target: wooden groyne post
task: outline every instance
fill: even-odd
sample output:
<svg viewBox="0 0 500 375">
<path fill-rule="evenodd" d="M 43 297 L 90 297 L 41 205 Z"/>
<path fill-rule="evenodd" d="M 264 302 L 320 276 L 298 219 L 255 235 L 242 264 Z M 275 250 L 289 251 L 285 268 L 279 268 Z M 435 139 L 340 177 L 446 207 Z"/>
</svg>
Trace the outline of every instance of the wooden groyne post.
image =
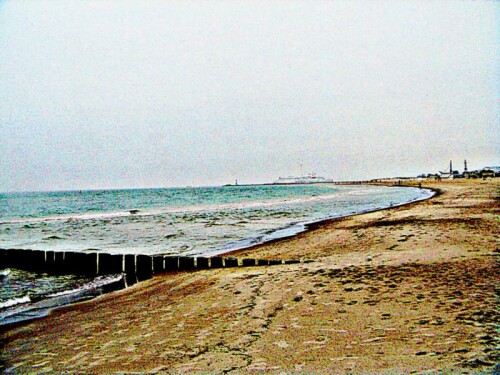
<svg viewBox="0 0 500 375">
<path fill-rule="evenodd" d="M 123 273 L 132 279 L 140 281 L 150 278 L 154 275 L 168 272 L 220 268 L 264 266 L 308 262 L 299 260 L 281 260 L 243 259 L 219 257 L 194 257 L 165 255 L 161 254 L 155 255 L 129 254 L 112 254 L 101 252 L 46 251 L 42 250 L 8 249 L 0 249 L 0 269 L 7 268 L 14 268 L 29 271 L 52 274 L 72 274 L 92 276 L 115 274 Z"/>
</svg>

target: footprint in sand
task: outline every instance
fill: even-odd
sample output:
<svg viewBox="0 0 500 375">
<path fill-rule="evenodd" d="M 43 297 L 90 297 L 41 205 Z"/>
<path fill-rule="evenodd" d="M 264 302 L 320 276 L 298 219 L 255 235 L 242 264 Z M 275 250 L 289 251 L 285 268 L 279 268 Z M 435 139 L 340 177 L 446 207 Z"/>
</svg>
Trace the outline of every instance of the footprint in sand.
<svg viewBox="0 0 500 375">
<path fill-rule="evenodd" d="M 289 345 L 286 341 L 282 340 L 281 341 L 275 342 L 273 343 L 278 347 L 284 349 L 289 347 Z"/>
</svg>

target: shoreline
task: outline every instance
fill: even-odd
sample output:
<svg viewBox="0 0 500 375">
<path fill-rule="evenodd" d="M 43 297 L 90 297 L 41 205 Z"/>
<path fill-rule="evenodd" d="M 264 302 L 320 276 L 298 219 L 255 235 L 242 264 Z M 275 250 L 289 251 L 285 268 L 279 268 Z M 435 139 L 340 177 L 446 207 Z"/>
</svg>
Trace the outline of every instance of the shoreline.
<svg viewBox="0 0 500 375">
<path fill-rule="evenodd" d="M 294 228 L 291 233 L 246 246 L 241 247 L 233 250 L 217 252 L 215 254 L 201 254 L 201 256 L 212 256 L 227 257 L 236 256 L 240 253 L 256 250 L 260 247 L 273 243 L 289 239 L 301 234 L 312 231 L 330 223 L 359 215 L 386 210 L 413 204 L 431 199 L 440 193 L 432 189 L 425 189 L 433 192 L 433 194 L 427 197 L 417 199 L 407 202 L 373 209 L 369 209 L 355 213 L 300 223 L 295 224 L 288 227 L 275 230 L 272 234 L 284 230 Z M 53 302 L 49 299 L 45 300 L 40 303 L 32 303 L 32 307 L 28 309 L 22 309 L 20 313 L 16 314 L 5 323 L 0 323 L 0 328 L 6 330 L 28 324 L 33 321 L 40 319 L 59 309 L 97 298 L 108 293 L 128 288 L 125 284 L 125 279 L 104 288 L 105 291 L 94 290 L 95 296 L 91 297 L 86 296 L 80 297 L 76 296 L 69 302 L 58 303 L 55 298 Z M 368 186 L 371 185 L 391 187 L 406 187 L 399 185 L 394 185 L 387 183 L 379 183 L 373 184 L 364 183 Z M 48 307 L 41 308 L 37 306 L 41 304 Z M 69 295 L 70 300 L 73 295 Z M 350 185 L 346 183 L 342 185 Z M 407 186 L 413 188 L 417 187 Z"/>
<path fill-rule="evenodd" d="M 295 233 L 281 237 L 276 238 L 238 249 L 232 250 L 219 255 L 237 255 L 244 252 L 249 252 L 274 243 L 279 242 L 293 238 L 304 233 L 310 232 L 320 228 L 342 220 L 362 215 L 388 210 L 395 209 L 399 207 L 409 206 L 432 199 L 444 193 L 441 189 L 428 188 L 421 188 L 435 193 L 427 197 L 403 203 L 389 206 L 340 216 L 317 220 L 318 221 L 307 222 L 302 224 L 304 229 Z M 359 184 L 364 185 L 394 187 L 403 187 L 418 188 L 418 186 L 400 185 L 395 185 L 387 183 L 361 183 Z M 348 182 L 341 185 L 350 185 Z"/>
<path fill-rule="evenodd" d="M 45 318 L 0 333 L 4 363 L 17 371 L 138 372 L 193 373 L 216 372 L 245 373 L 249 371 L 271 373 L 401 373 L 429 371 L 451 373 L 459 371 L 491 371 L 499 358 L 493 346 L 498 338 L 494 330 L 499 322 L 496 306 L 499 275 L 497 263 L 499 223 L 497 219 L 499 180 L 432 183 L 425 187 L 442 188 L 444 192 L 429 199 L 378 211 L 337 219 L 291 237 L 237 252 L 236 257 L 300 257 L 316 259 L 314 263 L 238 269 L 222 269 L 161 275 L 132 287 L 88 301 L 58 309 Z"/>
</svg>

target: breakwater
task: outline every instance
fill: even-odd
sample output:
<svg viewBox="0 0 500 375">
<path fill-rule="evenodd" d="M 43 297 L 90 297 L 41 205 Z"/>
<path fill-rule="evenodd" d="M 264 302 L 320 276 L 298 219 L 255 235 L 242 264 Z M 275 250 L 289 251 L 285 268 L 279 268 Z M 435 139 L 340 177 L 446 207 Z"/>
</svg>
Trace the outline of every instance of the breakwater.
<svg viewBox="0 0 500 375">
<path fill-rule="evenodd" d="M 148 255 L 140 254 L 113 254 L 96 251 L 79 252 L 75 251 L 57 251 L 47 250 L 5 249 L 0 248 L 0 269 L 12 268 L 1 280 L 3 289 L 0 295 L 0 327 L 45 316 L 51 309 L 95 297 L 109 292 L 126 288 L 138 282 L 149 279 L 156 275 L 172 272 L 239 267 L 249 267 L 270 266 L 306 262 L 311 260 L 285 260 L 241 259 L 221 256 L 207 257 L 192 257 L 161 254 Z M 18 278 L 24 273 L 26 280 Z"/>
<path fill-rule="evenodd" d="M 112 254 L 100 252 L 74 252 L 14 249 L 0 249 L 0 268 L 15 268 L 28 271 L 46 273 L 56 275 L 71 274 L 93 276 L 125 273 L 128 279 L 146 280 L 154 275 L 168 272 L 217 268 L 265 266 L 309 262 L 308 260 L 282 260 L 242 259 L 226 257 L 194 257 L 163 255 L 119 254 Z"/>
</svg>

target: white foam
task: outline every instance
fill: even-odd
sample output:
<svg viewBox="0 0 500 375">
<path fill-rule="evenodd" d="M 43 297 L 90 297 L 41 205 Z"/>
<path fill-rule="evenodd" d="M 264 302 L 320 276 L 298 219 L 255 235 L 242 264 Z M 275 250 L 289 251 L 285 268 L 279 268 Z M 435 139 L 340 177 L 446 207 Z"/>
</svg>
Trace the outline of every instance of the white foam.
<svg viewBox="0 0 500 375">
<path fill-rule="evenodd" d="M 5 302 L 0 302 L 0 309 L 3 308 L 11 307 L 17 305 L 31 302 L 31 298 L 30 300 L 29 296 L 23 296 L 23 297 L 11 299 L 4 301 Z"/>
<path fill-rule="evenodd" d="M 11 272 L 12 271 L 8 268 L 1 270 L 0 271 L 0 277 L 4 277 L 9 275 Z"/>
<path fill-rule="evenodd" d="M 51 298 L 56 297 L 64 296 L 73 294 L 77 294 L 86 291 L 91 290 L 119 281 L 123 279 L 123 275 L 121 273 L 116 275 L 106 276 L 100 276 L 94 279 L 94 281 L 83 285 L 77 288 L 70 290 L 49 294 L 47 297 Z"/>
</svg>

